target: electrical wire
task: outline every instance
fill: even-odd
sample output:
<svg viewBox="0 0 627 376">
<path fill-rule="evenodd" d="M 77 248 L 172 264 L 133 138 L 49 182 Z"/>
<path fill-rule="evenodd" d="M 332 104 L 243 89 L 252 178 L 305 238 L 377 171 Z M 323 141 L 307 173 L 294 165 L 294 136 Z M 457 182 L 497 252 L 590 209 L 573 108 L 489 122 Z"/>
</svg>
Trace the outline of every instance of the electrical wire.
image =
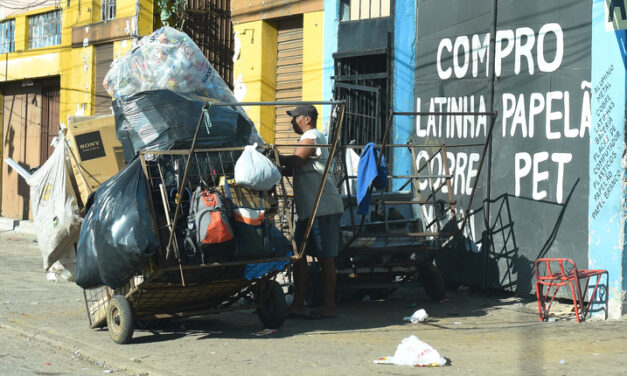
<svg viewBox="0 0 627 376">
<path fill-rule="evenodd" d="M 0 8 L 4 8 L 12 10 L 28 10 L 35 7 L 39 7 L 45 5 L 52 5 L 59 6 L 59 0 L 36 0 L 26 4 L 24 0 L 0 0 Z"/>
</svg>

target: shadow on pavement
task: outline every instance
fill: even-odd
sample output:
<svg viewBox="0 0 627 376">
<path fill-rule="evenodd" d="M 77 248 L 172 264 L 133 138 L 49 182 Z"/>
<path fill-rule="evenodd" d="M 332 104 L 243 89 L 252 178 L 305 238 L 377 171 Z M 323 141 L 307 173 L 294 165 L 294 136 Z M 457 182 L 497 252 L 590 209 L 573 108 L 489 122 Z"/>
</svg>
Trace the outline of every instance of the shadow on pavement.
<svg viewBox="0 0 627 376">
<path fill-rule="evenodd" d="M 355 332 L 379 330 L 406 332 L 404 325 L 412 325 L 409 321 L 402 320 L 420 308 L 425 309 L 430 317 L 422 324 L 437 329 L 456 330 L 460 321 L 473 321 L 488 316 L 494 309 L 521 309 L 524 305 L 535 301 L 532 297 L 520 298 L 501 291 L 448 291 L 448 298 L 440 302 L 432 302 L 422 291 L 422 287 L 414 284 L 401 288 L 386 300 L 351 301 L 338 303 L 338 317 L 329 319 L 286 319 L 285 323 L 275 332 L 266 334 L 262 333 L 264 329 L 254 310 L 227 312 L 218 314 L 166 320 L 160 320 L 149 330 L 136 329 L 131 343 L 139 344 L 166 341 L 186 336 L 197 337 L 197 340 L 216 339 L 240 339 L 263 340 L 267 338 L 282 338 L 300 335 L 322 335 L 340 332 Z M 511 321 L 502 323 L 500 327 L 517 327 L 536 324 L 537 314 L 528 310 L 530 320 L 517 322 Z M 464 330 L 473 329 L 465 325 Z"/>
</svg>

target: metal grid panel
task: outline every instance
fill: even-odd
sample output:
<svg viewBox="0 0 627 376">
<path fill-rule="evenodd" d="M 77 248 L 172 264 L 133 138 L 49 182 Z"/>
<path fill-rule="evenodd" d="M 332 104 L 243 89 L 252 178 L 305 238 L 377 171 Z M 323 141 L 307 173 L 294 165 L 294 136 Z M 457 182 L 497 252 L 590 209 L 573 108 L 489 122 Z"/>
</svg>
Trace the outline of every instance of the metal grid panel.
<svg viewBox="0 0 627 376">
<path fill-rule="evenodd" d="M 199 185 L 215 189 L 224 196 L 226 196 L 225 179 L 232 179 L 235 165 L 244 148 L 242 147 L 195 151 L 191 158 L 188 153 L 164 152 L 146 158 L 146 172 L 152 190 L 155 207 L 158 217 L 166 217 L 170 218 L 169 224 L 173 222 L 177 199 L 181 201 L 181 212 L 178 220 L 175 236 L 180 238 L 179 227 L 185 225 L 192 193 Z M 265 210 L 265 221 L 282 231 L 288 240 L 292 243 L 293 237 L 288 221 L 292 221 L 293 216 L 290 212 L 292 196 L 280 190 L 262 193 L 249 190 L 231 182 L 228 187 L 234 205 L 241 207 L 258 208 L 262 206 Z M 189 160 L 188 180 L 184 188 L 179 192 L 184 171 Z M 168 222 L 159 224 L 161 231 L 169 232 Z M 180 250 L 180 239 L 174 245 Z"/>
<path fill-rule="evenodd" d="M 104 286 L 88 289 L 83 289 L 90 327 L 94 327 L 98 326 L 104 322 L 106 318 L 106 311 L 108 303 L 112 295 L 111 290 Z"/>
<path fill-rule="evenodd" d="M 385 125 L 385 116 L 388 111 L 388 95 L 387 91 L 388 81 L 387 53 L 367 56 L 355 56 L 336 59 L 335 66 L 335 98 L 346 101 L 345 123 L 341 137 L 340 144 L 345 145 L 353 143 L 364 145 L 370 142 L 378 143 L 382 141 L 383 132 Z"/>
</svg>

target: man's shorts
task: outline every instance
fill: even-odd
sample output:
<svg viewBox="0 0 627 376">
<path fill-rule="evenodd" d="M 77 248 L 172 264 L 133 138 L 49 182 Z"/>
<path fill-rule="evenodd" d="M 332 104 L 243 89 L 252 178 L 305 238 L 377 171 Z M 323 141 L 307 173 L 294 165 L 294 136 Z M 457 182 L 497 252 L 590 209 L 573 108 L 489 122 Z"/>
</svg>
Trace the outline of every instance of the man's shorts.
<svg viewBox="0 0 627 376">
<path fill-rule="evenodd" d="M 307 246 L 304 254 L 319 258 L 337 257 L 339 249 L 339 226 L 341 214 L 334 214 L 316 217 L 309 237 Z M 299 249 L 303 240 L 309 219 L 297 220 L 295 231 L 295 239 Z"/>
</svg>

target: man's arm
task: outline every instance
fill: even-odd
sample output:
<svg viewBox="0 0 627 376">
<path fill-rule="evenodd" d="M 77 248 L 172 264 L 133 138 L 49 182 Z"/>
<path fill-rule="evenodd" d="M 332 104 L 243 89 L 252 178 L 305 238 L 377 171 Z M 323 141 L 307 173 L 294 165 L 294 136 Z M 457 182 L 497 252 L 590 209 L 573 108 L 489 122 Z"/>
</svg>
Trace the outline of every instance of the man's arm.
<svg viewBox="0 0 627 376">
<path fill-rule="evenodd" d="M 293 155 L 285 156 L 279 156 L 279 161 L 281 165 L 291 168 L 300 168 L 313 154 L 316 148 L 310 147 L 296 147 L 294 151 Z M 315 145 L 315 139 L 303 139 L 297 144 L 302 145 Z"/>
</svg>

